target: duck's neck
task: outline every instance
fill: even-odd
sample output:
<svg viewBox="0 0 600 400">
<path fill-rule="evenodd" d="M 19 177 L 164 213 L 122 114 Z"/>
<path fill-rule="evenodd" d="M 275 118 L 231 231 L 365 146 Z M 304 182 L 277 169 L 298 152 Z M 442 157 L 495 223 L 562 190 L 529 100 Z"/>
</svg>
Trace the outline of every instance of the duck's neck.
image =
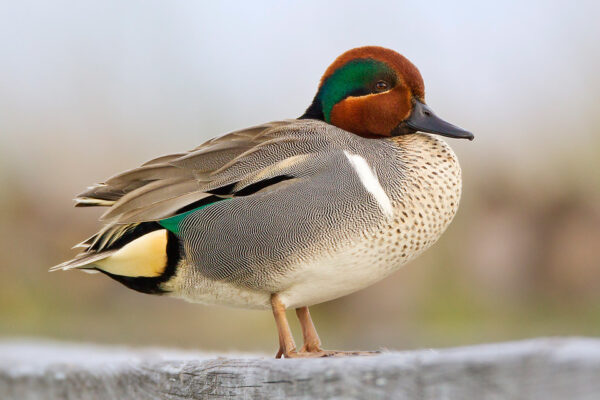
<svg viewBox="0 0 600 400">
<path fill-rule="evenodd" d="M 325 117 L 323 112 L 321 100 L 319 98 L 318 94 L 314 97 L 313 101 L 302 116 L 298 117 L 298 119 L 314 119 L 318 120 L 325 121 Z"/>
</svg>

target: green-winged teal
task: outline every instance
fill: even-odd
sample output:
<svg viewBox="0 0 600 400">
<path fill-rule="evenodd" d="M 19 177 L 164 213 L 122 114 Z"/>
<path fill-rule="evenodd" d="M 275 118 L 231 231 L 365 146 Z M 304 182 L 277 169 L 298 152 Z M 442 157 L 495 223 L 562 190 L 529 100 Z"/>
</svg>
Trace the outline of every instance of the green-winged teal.
<svg viewBox="0 0 600 400">
<path fill-rule="evenodd" d="M 160 157 L 89 188 L 76 198 L 77 206 L 106 206 L 103 229 L 79 245 L 84 250 L 73 259 L 51 269 L 99 271 L 137 291 L 178 297 L 194 302 L 273 310 L 281 343 L 277 356 L 300 357 L 353 353 L 323 351 L 307 307 L 352 293 L 384 278 L 433 244 L 449 224 L 457 209 L 461 192 L 461 171 L 453 151 L 439 136 L 473 139 L 473 134 L 439 119 L 424 102 L 424 84 L 418 69 L 402 55 L 382 47 L 364 47 L 351 50 L 339 56 L 323 75 L 315 98 L 305 113 L 298 119 L 273 122 L 219 136 L 188 152 Z M 285 317 L 286 308 L 295 308 L 303 330 L 304 346 L 297 352 Z"/>
</svg>

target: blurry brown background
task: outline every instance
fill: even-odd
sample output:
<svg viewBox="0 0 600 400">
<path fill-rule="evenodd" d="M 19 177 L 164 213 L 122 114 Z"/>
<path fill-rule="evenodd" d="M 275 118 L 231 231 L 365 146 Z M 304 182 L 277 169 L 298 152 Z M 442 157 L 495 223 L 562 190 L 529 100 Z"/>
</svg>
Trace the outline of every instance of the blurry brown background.
<svg viewBox="0 0 600 400">
<path fill-rule="evenodd" d="M 600 8 L 597 2 L 518 2 L 487 5 L 476 2 L 304 2 L 293 5 L 270 2 L 236 3 L 232 2 L 144 1 L 119 2 L 113 1 L 0 2 L 0 337 L 44 337 L 68 340 L 196 348 L 206 350 L 275 351 L 276 333 L 271 313 L 202 306 L 133 292 L 102 276 L 79 273 L 47 273 L 48 268 L 74 255 L 68 248 L 96 231 L 99 210 L 73 209 L 71 199 L 86 186 L 159 155 L 189 149 L 214 136 L 265 121 L 299 116 L 312 100 L 320 75 L 339 53 L 358 45 L 375 44 L 399 50 L 419 67 L 426 82 L 428 102 L 441 117 L 475 132 L 475 142 L 451 141 L 463 167 L 464 193 L 459 213 L 443 238 L 420 258 L 389 278 L 363 291 L 313 308 L 315 322 L 327 348 L 406 348 L 444 346 L 552 335 L 600 335 L 600 53 Z"/>
</svg>

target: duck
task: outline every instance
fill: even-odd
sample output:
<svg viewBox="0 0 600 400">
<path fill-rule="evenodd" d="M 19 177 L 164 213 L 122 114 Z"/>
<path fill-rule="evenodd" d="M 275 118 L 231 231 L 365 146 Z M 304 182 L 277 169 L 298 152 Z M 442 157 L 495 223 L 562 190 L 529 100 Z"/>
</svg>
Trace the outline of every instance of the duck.
<svg viewBox="0 0 600 400">
<path fill-rule="evenodd" d="M 179 298 L 191 302 L 272 311 L 280 340 L 276 358 L 324 357 L 365 354 L 370 352 L 324 350 L 307 307 L 351 294 L 385 278 L 434 244 L 456 215 L 461 195 L 461 171 L 456 155 L 442 137 L 473 140 L 474 134 L 440 119 L 426 103 L 423 78 L 415 65 L 396 51 L 374 45 L 346 50 L 326 69 L 311 104 L 299 118 L 266 123 L 216 137 L 191 150 L 162 156 L 89 187 L 75 198 L 76 207 L 106 207 L 100 231 L 76 246 L 82 251 L 72 259 L 54 267 L 50 271 L 75 269 L 107 276 L 138 292 Z M 297 349 L 285 314 L 294 308 L 302 330 L 303 346 Z"/>
</svg>

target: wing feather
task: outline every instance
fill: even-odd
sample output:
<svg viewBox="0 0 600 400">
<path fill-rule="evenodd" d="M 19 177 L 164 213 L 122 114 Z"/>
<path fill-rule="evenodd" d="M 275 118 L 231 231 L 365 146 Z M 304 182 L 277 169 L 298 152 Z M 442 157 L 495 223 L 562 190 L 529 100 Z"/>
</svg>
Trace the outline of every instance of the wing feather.
<svg viewBox="0 0 600 400">
<path fill-rule="evenodd" d="M 98 233 L 78 245 L 84 251 L 71 261 L 61 264 L 53 269 L 64 269 L 75 268 L 105 257 L 126 242 L 128 237 L 135 237 L 138 233 L 155 227 L 144 223 L 168 218 L 189 209 L 216 201 L 220 198 L 252 195 L 254 193 L 278 190 L 293 184 L 315 171 L 323 157 L 314 157 L 315 153 L 327 151 L 333 140 L 318 140 L 326 135 L 331 126 L 318 121 L 304 120 L 286 120 L 273 122 L 230 133 L 210 140 L 188 152 L 167 155 L 155 158 L 138 167 L 113 176 L 104 182 L 90 187 L 76 198 L 77 206 L 108 206 L 108 210 L 101 218 L 106 223 Z"/>
<path fill-rule="evenodd" d="M 168 199 L 155 203 L 150 206 L 132 210 L 123 214 L 118 215 L 111 223 L 116 224 L 130 224 L 144 222 L 161 220 L 175 215 L 182 209 L 189 205 L 214 196 L 209 193 L 199 192 L 194 192 Z"/>
<path fill-rule="evenodd" d="M 282 179 L 272 179 L 285 175 L 288 180 L 297 173 L 300 165 L 308 162 L 310 153 L 320 149 L 306 132 L 314 125 L 323 123 L 306 120 L 288 120 L 273 122 L 230 133 L 210 140 L 188 152 L 158 157 L 138 167 L 113 176 L 102 183 L 89 188 L 75 199 L 80 205 L 93 206 L 110 206 L 102 218 L 109 226 L 113 224 L 129 224 L 163 219 L 174 215 L 182 208 L 213 195 L 233 196 L 255 185 L 263 192 L 271 184 L 279 183 Z M 90 239 L 81 246 L 90 246 Z"/>
<path fill-rule="evenodd" d="M 128 193 L 115 202 L 101 218 L 101 220 L 110 220 L 120 215 L 137 209 L 150 207 L 154 204 L 164 200 L 181 196 L 199 190 L 199 182 L 195 180 L 191 180 L 187 178 L 170 178 L 168 179 L 154 181 Z"/>
</svg>

